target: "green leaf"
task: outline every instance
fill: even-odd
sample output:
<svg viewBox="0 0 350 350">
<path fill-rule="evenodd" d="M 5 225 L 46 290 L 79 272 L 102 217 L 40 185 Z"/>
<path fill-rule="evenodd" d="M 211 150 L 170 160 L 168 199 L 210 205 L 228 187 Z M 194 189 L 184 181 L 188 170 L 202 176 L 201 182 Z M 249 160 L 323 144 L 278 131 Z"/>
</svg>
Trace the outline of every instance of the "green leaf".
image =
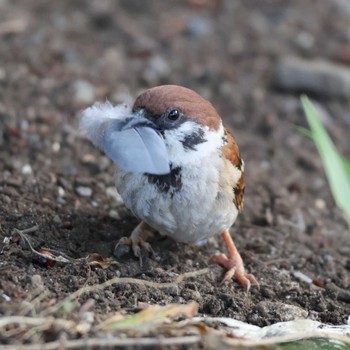
<svg viewBox="0 0 350 350">
<path fill-rule="evenodd" d="M 301 100 L 311 131 L 313 140 L 321 157 L 328 181 L 335 201 L 337 205 L 344 213 L 347 218 L 349 225 L 350 223 L 350 165 L 337 151 L 325 128 L 317 116 L 317 112 L 314 106 L 306 96 L 302 96 Z"/>
<path fill-rule="evenodd" d="M 321 349 L 330 350 L 350 350 L 350 345 L 337 340 L 318 338 L 313 338 L 311 339 L 305 339 L 287 343 L 281 344 L 276 348 L 279 350 L 317 350 Z"/>
<path fill-rule="evenodd" d="M 341 157 L 343 162 L 343 166 L 349 178 L 350 178 L 350 164 L 342 155 Z"/>
</svg>

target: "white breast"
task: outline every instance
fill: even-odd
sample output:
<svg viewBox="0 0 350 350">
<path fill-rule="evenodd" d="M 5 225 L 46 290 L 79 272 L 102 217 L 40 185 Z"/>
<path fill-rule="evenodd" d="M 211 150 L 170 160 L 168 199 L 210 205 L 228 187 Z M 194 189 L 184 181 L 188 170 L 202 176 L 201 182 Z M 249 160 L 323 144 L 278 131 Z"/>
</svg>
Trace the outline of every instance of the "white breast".
<svg viewBox="0 0 350 350">
<path fill-rule="evenodd" d="M 193 162 L 183 167 L 181 173 L 181 190 L 175 191 L 161 192 L 157 186 L 149 181 L 146 175 L 126 173 L 120 169 L 116 169 L 115 181 L 116 186 L 126 205 L 137 217 L 143 220 L 162 234 L 170 237 L 177 241 L 191 243 L 220 233 L 231 226 L 237 217 L 238 212 L 233 200 L 233 185 L 240 178 L 240 171 L 229 162 L 218 157 L 203 158 L 198 162 Z"/>
</svg>

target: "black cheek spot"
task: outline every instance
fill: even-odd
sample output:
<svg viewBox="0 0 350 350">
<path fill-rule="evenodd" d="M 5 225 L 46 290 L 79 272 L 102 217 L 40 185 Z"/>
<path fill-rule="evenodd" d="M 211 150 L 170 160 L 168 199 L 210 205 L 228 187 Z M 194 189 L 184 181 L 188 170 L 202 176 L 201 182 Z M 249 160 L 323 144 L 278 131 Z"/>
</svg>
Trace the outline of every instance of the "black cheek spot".
<svg viewBox="0 0 350 350">
<path fill-rule="evenodd" d="M 228 142 L 228 140 L 226 134 L 223 136 L 222 137 L 222 141 L 225 146 Z"/>
<path fill-rule="evenodd" d="M 181 142 L 186 150 L 196 150 L 196 146 L 207 141 L 204 137 L 204 131 L 201 129 L 199 129 L 197 130 L 191 134 L 186 136 Z"/>
<path fill-rule="evenodd" d="M 172 198 L 175 193 L 180 191 L 182 188 L 182 182 L 181 169 L 182 168 L 178 167 L 173 169 L 171 167 L 171 172 L 168 174 L 162 175 L 144 174 L 148 177 L 148 182 L 156 185 L 160 192 L 165 193 L 165 194 L 170 192 Z"/>
</svg>

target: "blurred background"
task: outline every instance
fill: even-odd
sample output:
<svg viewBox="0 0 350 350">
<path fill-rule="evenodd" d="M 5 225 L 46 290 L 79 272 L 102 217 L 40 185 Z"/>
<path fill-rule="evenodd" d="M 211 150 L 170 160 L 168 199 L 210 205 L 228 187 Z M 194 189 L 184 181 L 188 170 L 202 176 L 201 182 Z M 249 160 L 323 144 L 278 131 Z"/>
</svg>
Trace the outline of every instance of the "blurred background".
<svg viewBox="0 0 350 350">
<path fill-rule="evenodd" d="M 238 246 L 250 252 L 245 258 L 259 280 L 265 271 L 265 280 L 271 283 L 265 298 L 284 298 L 285 293 L 271 292 L 275 287 L 271 267 L 301 269 L 314 277 L 331 280 L 344 289 L 349 285 L 350 251 L 345 218 L 335 206 L 314 144 L 296 129 L 295 125 L 307 126 L 298 97 L 306 92 L 317 105 L 323 121 L 341 152 L 349 159 L 350 95 L 350 2 L 346 0 L 204 0 L 152 1 L 132 0 L 51 1 L 41 0 L 0 0 L 0 219 L 3 236 L 13 227 L 25 228 L 38 222 L 41 228 L 35 235 L 39 243 L 49 242 L 78 257 L 96 251 L 107 256 L 112 254 L 113 245 L 120 236 L 128 234 L 136 222 L 122 205 L 113 185 L 113 168 L 112 163 L 78 135 L 79 111 L 97 101 L 109 100 L 113 103 L 130 101 L 147 88 L 162 84 L 178 84 L 191 88 L 212 102 L 236 137 L 246 164 L 246 194 L 245 209 L 236 226 Z M 326 316 L 327 305 L 319 311 L 321 320 L 342 323 L 345 319 L 345 311 Z M 225 314 L 229 307 L 222 301 L 222 308 L 206 309 L 208 314 Z M 250 310 L 242 311 L 241 319 L 249 320 Z M 259 261 L 275 261 L 270 265 L 260 265 Z M 287 286 L 294 279 L 285 277 Z M 232 313 L 240 311 L 231 305 Z"/>
<path fill-rule="evenodd" d="M 218 110 L 237 138 L 247 166 L 248 197 L 263 182 L 265 197 L 267 207 L 275 197 L 287 197 L 288 207 L 292 196 L 295 200 L 294 207 L 302 207 L 305 200 L 300 201 L 299 194 L 321 199 L 319 206 L 332 205 L 321 166 L 312 144 L 302 135 L 294 129 L 293 125 L 305 125 L 305 120 L 300 108 L 299 95 L 305 91 L 317 100 L 322 111 L 322 116 L 342 153 L 349 155 L 348 139 L 350 118 L 349 107 L 350 77 L 350 4 L 347 0 L 289 1 L 182 0 L 166 2 L 162 1 L 112 0 L 53 2 L 34 0 L 18 1 L 0 0 L 0 143 L 0 177 L 21 183 L 39 180 L 36 186 L 45 186 L 40 176 L 64 174 L 75 175 L 87 168 L 80 168 L 81 162 L 98 168 L 110 166 L 108 161 L 76 138 L 79 110 L 96 101 L 109 99 L 113 104 L 131 100 L 146 88 L 162 84 L 179 84 L 193 89 L 211 101 Z M 15 207 L 25 204 L 28 192 Z M 320 58 L 326 62 L 326 66 L 318 68 Z M 23 192 L 21 185 L 14 190 Z"/>
</svg>

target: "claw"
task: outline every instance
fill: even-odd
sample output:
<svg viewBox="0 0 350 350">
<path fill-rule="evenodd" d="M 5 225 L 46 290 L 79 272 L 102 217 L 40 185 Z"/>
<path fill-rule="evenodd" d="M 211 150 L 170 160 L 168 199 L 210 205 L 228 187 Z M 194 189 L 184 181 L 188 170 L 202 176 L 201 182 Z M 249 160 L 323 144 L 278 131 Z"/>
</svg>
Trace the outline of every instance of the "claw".
<svg viewBox="0 0 350 350">
<path fill-rule="evenodd" d="M 230 235 L 228 231 L 224 231 L 222 234 L 222 238 L 223 238 L 227 246 L 228 250 L 228 256 L 222 253 L 212 256 L 212 260 L 219 264 L 227 269 L 221 284 L 226 284 L 234 277 L 242 286 L 248 293 L 252 285 L 255 285 L 259 287 L 259 283 L 252 274 L 246 273 L 244 267 L 242 259 L 234 244 Z"/>
<path fill-rule="evenodd" d="M 151 245 L 146 240 L 153 236 L 154 232 L 152 228 L 144 222 L 141 222 L 133 231 L 129 237 L 123 237 L 119 240 L 114 249 L 114 256 L 120 258 L 127 253 L 132 249 L 134 255 L 140 259 L 140 263 L 142 266 L 142 251 L 146 251 L 147 253 L 151 254 L 153 258 L 156 258 L 156 254 L 153 249 Z"/>
</svg>

